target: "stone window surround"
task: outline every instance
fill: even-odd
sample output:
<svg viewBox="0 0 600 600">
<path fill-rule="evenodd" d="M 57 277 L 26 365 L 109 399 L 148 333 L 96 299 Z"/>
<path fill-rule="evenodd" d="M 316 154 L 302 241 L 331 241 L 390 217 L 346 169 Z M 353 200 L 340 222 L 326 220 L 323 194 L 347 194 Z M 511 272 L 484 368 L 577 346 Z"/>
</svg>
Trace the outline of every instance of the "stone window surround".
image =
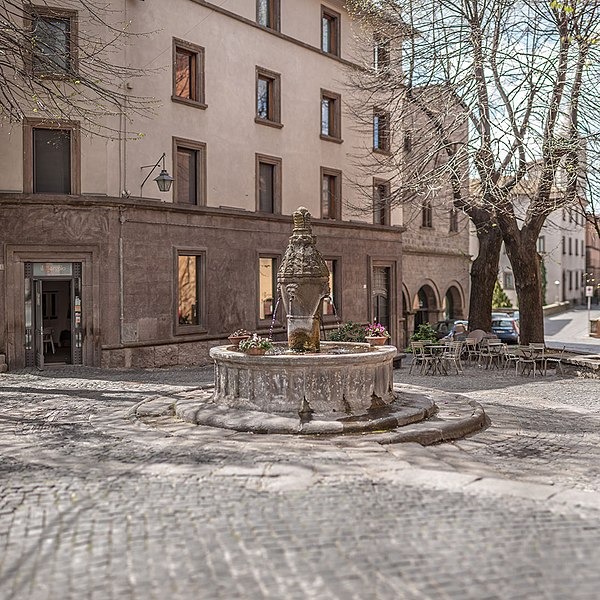
<svg viewBox="0 0 600 600">
<path fill-rule="evenodd" d="M 259 21 L 259 12 L 260 4 L 261 0 L 256 0 L 256 21 L 259 26 L 271 30 L 279 32 L 281 27 L 280 18 L 281 17 L 280 0 L 264 0 L 267 4 L 269 9 L 270 19 L 270 23 L 267 25 L 262 25 Z"/>
<path fill-rule="evenodd" d="M 321 19 L 321 24 L 320 28 L 321 32 L 321 51 L 326 54 L 336 56 L 340 56 L 341 52 L 341 14 L 329 7 L 322 4 L 320 13 Z M 332 43 L 330 39 L 331 50 L 324 50 L 323 27 L 323 21 L 326 17 L 331 25 L 330 30 L 329 37 L 334 39 Z"/>
<path fill-rule="evenodd" d="M 36 118 L 25 118 L 23 122 L 23 192 L 31 194 L 34 193 L 33 186 L 34 177 L 33 170 L 34 166 L 33 155 L 33 129 L 71 130 L 71 190 L 69 195 L 79 195 L 81 192 L 81 166 L 80 133 L 79 123 L 75 121 L 69 121 L 65 120 L 49 123 L 46 119 Z"/>
<path fill-rule="evenodd" d="M 70 69 L 68 73 L 62 74 L 52 74 L 40 73 L 38 76 L 45 79 L 66 79 L 77 73 L 79 64 L 78 49 L 78 11 L 44 5 L 24 4 L 24 19 L 26 28 L 29 32 L 33 32 L 34 21 L 37 16 L 60 19 L 70 19 L 70 24 L 69 39 Z M 33 55 L 24 56 L 25 66 L 29 73 L 33 74 L 34 70 L 34 66 Z"/>
<path fill-rule="evenodd" d="M 176 38 L 172 38 L 172 90 L 171 101 L 202 109 L 206 109 L 207 105 L 205 101 L 205 50 L 202 46 Z M 176 67 L 177 49 L 181 49 L 194 54 L 196 58 L 195 63 L 196 71 L 193 75 L 191 84 L 193 87 L 195 98 L 187 98 L 176 95 L 176 83 L 177 71 Z"/>
<path fill-rule="evenodd" d="M 342 171 L 340 170 L 326 167 L 320 167 L 320 195 L 321 203 L 320 201 L 321 211 L 320 218 L 328 220 L 342 220 Z M 323 181 L 325 176 L 334 177 L 335 179 L 335 204 L 334 202 L 335 215 L 326 217 L 323 216 Z"/>
<path fill-rule="evenodd" d="M 377 225 L 383 225 L 387 226 L 391 225 L 391 207 L 388 200 L 385 205 L 378 208 L 375 204 L 379 201 L 378 192 L 379 186 L 385 185 L 388 199 L 391 194 L 391 181 L 379 178 L 373 178 L 373 223 Z M 376 218 L 379 211 L 383 211 L 384 223 L 378 222 Z"/>
<path fill-rule="evenodd" d="M 255 121 L 257 123 L 278 128 L 282 128 L 281 117 L 281 76 L 280 74 L 262 67 L 256 66 L 255 103 L 256 112 Z M 269 80 L 270 84 L 269 88 L 268 101 L 269 102 L 268 111 L 273 118 L 263 118 L 258 115 L 257 105 L 258 101 L 259 83 L 259 79 L 264 79 Z"/>
<path fill-rule="evenodd" d="M 260 301 L 260 259 L 272 259 L 274 262 L 273 266 L 274 270 L 273 276 L 275 281 L 277 276 L 277 272 L 281 264 L 282 255 L 279 253 L 258 250 L 256 254 L 255 264 L 257 265 L 256 272 L 256 291 L 255 296 L 257 304 L 256 305 L 256 330 L 267 328 L 270 328 L 272 323 L 272 317 L 261 319 L 259 309 L 258 309 Z M 273 308 L 275 308 L 277 293 L 276 284 L 274 284 L 273 297 Z M 274 327 L 282 327 L 282 320 L 279 316 L 275 321 Z M 281 308 L 283 309 L 283 303 L 280 304 Z"/>
<path fill-rule="evenodd" d="M 337 93 L 321 88 L 320 115 L 319 121 L 320 139 L 337 143 L 343 143 L 342 134 L 341 103 L 341 94 Z M 329 129 L 333 132 L 331 135 L 324 134 L 322 130 L 322 120 L 323 100 L 326 99 L 333 103 L 333 108 L 331 111 L 331 118 L 334 120 Z"/>
<path fill-rule="evenodd" d="M 173 334 L 177 336 L 202 333 L 207 333 L 206 322 L 207 293 L 206 284 L 206 267 L 208 251 L 207 248 L 197 247 L 182 247 L 178 246 L 173 248 L 173 299 L 172 303 L 173 311 Z M 200 265 L 197 270 L 198 274 L 198 280 L 199 294 L 198 301 L 200 317 L 200 324 L 196 325 L 183 325 L 179 324 L 178 308 L 179 308 L 179 276 L 178 278 L 179 267 L 178 260 L 180 256 L 193 256 L 200 257 Z"/>
<path fill-rule="evenodd" d="M 273 202 L 273 213 L 265 213 L 268 214 L 281 214 L 282 208 L 282 158 L 256 153 L 255 158 L 255 211 L 260 214 L 260 164 L 263 163 L 269 164 L 274 166 L 274 180 L 273 191 L 274 195 Z"/>
<path fill-rule="evenodd" d="M 342 283 L 342 255 L 323 255 L 323 259 L 326 261 L 330 261 L 334 264 L 333 283 L 333 289 L 330 291 L 334 299 L 335 308 L 337 314 L 324 314 L 322 315 L 324 323 L 336 323 L 340 320 L 342 320 L 343 308 L 343 303 L 342 292 L 343 288 Z"/>
<path fill-rule="evenodd" d="M 177 174 L 177 148 L 183 148 L 198 151 L 197 176 L 197 198 L 195 206 L 205 206 L 207 203 L 207 172 L 206 143 L 183 138 L 173 137 L 172 140 L 173 173 Z M 173 202 L 180 204 L 177 200 L 177 178 L 175 175 L 173 183 Z"/>
</svg>

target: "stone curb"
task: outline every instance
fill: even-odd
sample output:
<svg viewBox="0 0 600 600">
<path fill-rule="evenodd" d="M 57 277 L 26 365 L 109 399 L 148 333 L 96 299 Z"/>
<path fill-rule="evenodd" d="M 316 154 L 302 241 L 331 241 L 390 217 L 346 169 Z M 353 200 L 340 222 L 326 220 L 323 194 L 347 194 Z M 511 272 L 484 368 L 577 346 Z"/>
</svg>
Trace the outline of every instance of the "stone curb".
<svg viewBox="0 0 600 600">
<path fill-rule="evenodd" d="M 422 445 L 429 445 L 460 438 L 479 430 L 487 424 L 487 418 L 480 404 L 463 396 L 409 385 L 396 384 L 395 389 L 398 393 L 407 392 L 418 397 L 410 399 L 413 404 L 384 417 L 370 421 L 318 420 L 303 423 L 296 417 L 246 410 L 239 410 L 211 404 L 211 386 L 204 386 L 176 400 L 172 397 L 156 396 L 136 404 L 128 413 L 131 417 L 140 419 L 156 417 L 173 416 L 190 423 L 224 429 L 262 434 L 313 435 L 368 435 L 369 440 L 383 445 L 387 444 L 416 442 Z M 433 421 L 424 421 L 433 417 L 439 408 L 439 412 Z M 436 398 L 441 403 L 441 410 L 435 403 Z"/>
</svg>

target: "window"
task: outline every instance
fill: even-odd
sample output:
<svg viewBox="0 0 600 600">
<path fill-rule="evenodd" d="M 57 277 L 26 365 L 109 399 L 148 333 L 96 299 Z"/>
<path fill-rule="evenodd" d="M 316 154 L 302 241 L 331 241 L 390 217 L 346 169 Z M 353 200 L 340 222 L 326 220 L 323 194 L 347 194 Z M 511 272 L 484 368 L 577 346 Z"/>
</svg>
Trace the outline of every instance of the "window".
<svg viewBox="0 0 600 600">
<path fill-rule="evenodd" d="M 56 125 L 50 125 L 41 119 L 25 119 L 23 126 L 23 145 L 24 151 L 23 188 L 25 193 L 79 194 L 80 190 L 79 128 L 76 122 L 63 122 Z"/>
<path fill-rule="evenodd" d="M 323 52 L 338 56 L 340 55 L 340 14 L 322 5 L 321 10 L 321 48 Z"/>
<path fill-rule="evenodd" d="M 459 227 L 458 226 L 458 212 L 455 208 L 451 208 L 449 212 L 449 232 L 458 232 Z"/>
<path fill-rule="evenodd" d="M 280 75 L 264 69 L 256 67 L 256 122 L 272 125 L 280 125 Z"/>
<path fill-rule="evenodd" d="M 537 245 L 537 249 L 539 253 L 544 253 L 546 250 L 545 240 L 545 236 L 539 236 L 538 238 Z"/>
<path fill-rule="evenodd" d="M 422 208 L 422 227 L 428 228 L 432 228 L 432 218 L 433 214 L 432 205 L 430 201 L 423 201 Z"/>
<path fill-rule="evenodd" d="M 579 254 L 579 240 L 575 239 L 574 242 L 575 251 L 575 255 L 578 256 Z"/>
<path fill-rule="evenodd" d="M 275 301 L 277 294 L 277 278 L 278 260 L 274 257 L 267 257 L 261 256 L 259 259 L 259 301 L 258 311 L 260 320 L 272 320 L 275 307 Z"/>
<path fill-rule="evenodd" d="M 562 238 L 562 254 L 565 255 L 566 253 L 566 240 L 564 236 Z"/>
<path fill-rule="evenodd" d="M 375 33 L 373 47 L 373 67 L 376 72 L 380 72 L 386 70 L 390 64 L 390 40 L 385 38 L 378 34 Z"/>
<path fill-rule="evenodd" d="M 205 257 L 204 252 L 196 252 L 178 251 L 176 255 L 177 281 L 177 315 L 176 328 L 179 333 L 188 333 L 192 331 L 196 331 L 204 325 L 204 295 L 205 291 L 204 278 L 204 271 Z"/>
<path fill-rule="evenodd" d="M 504 290 L 514 290 L 514 276 L 512 272 L 504 272 L 503 275 L 503 286 L 502 286 Z"/>
<path fill-rule="evenodd" d="M 281 159 L 257 154 L 256 157 L 256 210 L 260 212 L 279 214 L 281 213 Z"/>
<path fill-rule="evenodd" d="M 565 221 L 566 219 L 566 213 L 564 207 L 562 210 L 562 220 Z"/>
<path fill-rule="evenodd" d="M 406 152 L 410 152 L 412 149 L 412 133 L 410 132 L 406 132 L 404 133 L 403 142 L 403 150 Z"/>
<path fill-rule="evenodd" d="M 374 186 L 373 201 L 373 223 L 380 225 L 391 225 L 391 207 L 390 203 L 391 197 L 391 185 L 389 181 L 383 181 L 374 179 L 373 188 Z"/>
<path fill-rule="evenodd" d="M 280 0 L 257 0 L 256 9 L 256 20 L 258 24 L 264 27 L 278 31 L 280 30 Z"/>
<path fill-rule="evenodd" d="M 568 289 L 570 291 L 572 291 L 572 271 L 568 271 L 568 278 L 569 282 Z"/>
<path fill-rule="evenodd" d="M 321 90 L 321 138 L 328 140 L 341 142 L 341 95 L 332 92 Z"/>
<path fill-rule="evenodd" d="M 568 241 L 568 250 L 569 248 L 568 254 L 571 255 L 572 255 L 572 238 L 569 238 Z"/>
<path fill-rule="evenodd" d="M 45 78 L 62 78 L 77 71 L 77 12 L 63 9 L 44 6 L 30 6 L 26 8 L 30 24 L 32 51 L 29 59 L 32 73 Z"/>
<path fill-rule="evenodd" d="M 195 205 L 206 205 L 206 144 L 178 138 L 173 138 L 174 174 L 174 193 L 173 198 L 176 203 Z"/>
<path fill-rule="evenodd" d="M 205 102 L 204 83 L 204 48 L 188 42 L 177 39 L 173 39 L 173 78 L 172 101 L 181 102 L 200 108 L 206 108 Z"/>
<path fill-rule="evenodd" d="M 341 219 L 341 181 L 342 175 L 341 171 L 321 167 L 321 218 L 326 219 Z"/>
<path fill-rule="evenodd" d="M 340 291 L 341 287 L 340 274 L 340 259 L 325 259 L 325 262 L 329 270 L 329 280 L 330 298 L 322 300 L 322 315 L 325 317 L 335 317 L 340 318 L 341 314 L 341 295 Z"/>
<path fill-rule="evenodd" d="M 373 124 L 373 149 L 376 151 L 389 152 L 390 148 L 390 118 L 389 113 L 380 109 L 376 108 L 374 109 Z"/>
<path fill-rule="evenodd" d="M 584 256 L 585 254 L 585 245 L 584 240 L 581 240 L 581 256 Z"/>
</svg>

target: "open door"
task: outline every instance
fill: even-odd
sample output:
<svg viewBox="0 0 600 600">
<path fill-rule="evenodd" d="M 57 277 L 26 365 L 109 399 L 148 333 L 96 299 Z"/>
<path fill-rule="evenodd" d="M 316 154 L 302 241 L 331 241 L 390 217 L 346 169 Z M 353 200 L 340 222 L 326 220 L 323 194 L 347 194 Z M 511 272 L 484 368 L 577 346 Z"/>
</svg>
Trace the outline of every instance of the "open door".
<svg viewBox="0 0 600 600">
<path fill-rule="evenodd" d="M 44 367 L 43 318 L 42 295 L 42 280 L 34 280 L 34 304 L 35 308 L 34 327 L 34 331 L 35 341 L 34 345 L 35 349 L 35 366 L 42 371 Z"/>
</svg>

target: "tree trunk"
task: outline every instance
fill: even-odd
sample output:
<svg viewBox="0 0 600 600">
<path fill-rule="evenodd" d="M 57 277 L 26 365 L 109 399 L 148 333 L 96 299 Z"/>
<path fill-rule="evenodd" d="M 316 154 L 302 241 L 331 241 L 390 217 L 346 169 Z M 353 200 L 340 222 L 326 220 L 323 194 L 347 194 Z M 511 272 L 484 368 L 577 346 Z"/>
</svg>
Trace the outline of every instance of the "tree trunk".
<svg viewBox="0 0 600 600">
<path fill-rule="evenodd" d="M 520 319 L 520 342 L 524 344 L 544 342 L 544 324 L 540 260 L 536 245 L 537 238 L 533 236 L 525 237 L 518 236 L 514 238 L 505 238 L 505 247 L 512 266 L 519 305 Z"/>
<path fill-rule="evenodd" d="M 488 222 L 484 227 L 474 221 L 476 226 L 479 245 L 479 252 L 471 267 L 471 283 L 469 307 L 469 330 L 481 329 L 486 332 L 491 332 L 492 296 L 497 279 L 499 260 L 502 243 L 502 236 L 498 227 L 491 227 Z"/>
</svg>

